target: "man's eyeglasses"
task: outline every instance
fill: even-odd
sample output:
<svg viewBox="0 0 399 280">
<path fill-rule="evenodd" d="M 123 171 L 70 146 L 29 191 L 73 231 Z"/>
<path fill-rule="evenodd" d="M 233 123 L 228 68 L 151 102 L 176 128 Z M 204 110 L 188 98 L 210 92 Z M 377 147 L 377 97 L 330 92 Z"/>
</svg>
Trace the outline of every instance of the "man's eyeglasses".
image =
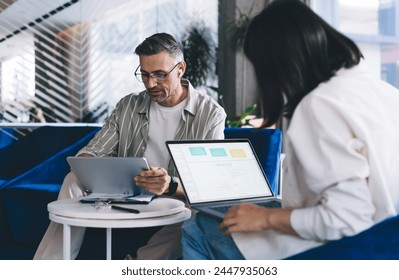
<svg viewBox="0 0 399 280">
<path fill-rule="evenodd" d="M 137 80 L 143 83 L 147 83 L 151 77 L 155 79 L 157 83 L 164 83 L 167 77 L 180 63 L 179 61 L 172 69 L 165 73 L 163 72 L 147 73 L 138 72 L 140 65 L 139 65 L 135 71 L 134 75 L 136 76 Z"/>
</svg>

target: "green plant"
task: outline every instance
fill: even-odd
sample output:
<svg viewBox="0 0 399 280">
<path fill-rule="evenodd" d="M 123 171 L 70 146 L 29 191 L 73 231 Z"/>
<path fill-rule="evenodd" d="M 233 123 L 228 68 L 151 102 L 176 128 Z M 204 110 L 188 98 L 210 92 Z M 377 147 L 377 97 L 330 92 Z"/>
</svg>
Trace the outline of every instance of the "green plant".
<svg viewBox="0 0 399 280">
<path fill-rule="evenodd" d="M 189 27 L 183 37 L 182 45 L 187 66 L 184 77 L 188 79 L 194 87 L 202 86 L 206 86 L 209 72 L 212 70 L 215 64 L 215 52 L 216 44 L 212 36 L 211 29 L 202 22 L 194 22 Z"/>
<path fill-rule="evenodd" d="M 244 111 L 244 113 L 236 120 L 227 119 L 227 127 L 232 127 L 253 126 L 250 122 L 252 119 L 247 118 L 247 117 L 255 112 L 257 106 L 254 103 L 254 105 L 247 107 Z M 262 118 L 262 116 L 256 116 L 255 119 L 258 118 Z"/>
</svg>

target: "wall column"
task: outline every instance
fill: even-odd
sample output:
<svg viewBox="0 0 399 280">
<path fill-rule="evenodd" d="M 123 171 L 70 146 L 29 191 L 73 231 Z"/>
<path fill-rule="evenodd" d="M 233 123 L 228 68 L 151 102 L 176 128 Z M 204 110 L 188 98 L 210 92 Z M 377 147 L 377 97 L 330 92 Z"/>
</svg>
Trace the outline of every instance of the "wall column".
<svg viewBox="0 0 399 280">
<path fill-rule="evenodd" d="M 264 8 L 267 1 L 249 0 L 219 0 L 219 49 L 218 58 L 219 80 L 219 88 L 222 93 L 228 118 L 233 118 L 241 115 L 247 107 L 251 106 L 256 103 L 258 89 L 253 68 L 251 64 L 244 55 L 242 48 L 234 49 L 234 43 L 232 39 L 233 23 L 238 20 L 240 16 L 240 12 L 251 17 L 259 13 Z"/>
</svg>

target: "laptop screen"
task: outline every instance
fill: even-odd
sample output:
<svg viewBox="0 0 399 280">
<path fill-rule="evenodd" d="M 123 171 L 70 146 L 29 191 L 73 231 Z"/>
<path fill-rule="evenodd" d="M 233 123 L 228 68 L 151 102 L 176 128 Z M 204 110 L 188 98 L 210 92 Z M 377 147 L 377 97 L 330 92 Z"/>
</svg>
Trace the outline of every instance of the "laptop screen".
<svg viewBox="0 0 399 280">
<path fill-rule="evenodd" d="M 199 203 L 232 200 L 265 197 L 272 197 L 273 195 L 267 180 L 248 140 L 230 140 L 194 141 L 167 141 L 167 146 L 178 172 L 188 199 L 190 203 Z"/>
</svg>

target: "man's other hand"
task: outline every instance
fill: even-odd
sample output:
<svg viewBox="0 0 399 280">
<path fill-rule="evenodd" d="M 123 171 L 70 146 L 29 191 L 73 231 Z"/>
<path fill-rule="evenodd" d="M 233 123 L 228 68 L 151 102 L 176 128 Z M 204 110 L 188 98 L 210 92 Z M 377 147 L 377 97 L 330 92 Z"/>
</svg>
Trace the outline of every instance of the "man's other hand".
<svg viewBox="0 0 399 280">
<path fill-rule="evenodd" d="M 159 167 L 150 167 L 150 170 L 146 170 L 142 172 L 134 178 L 135 182 L 138 186 L 142 187 L 148 191 L 157 195 L 161 195 L 168 190 L 171 179 L 166 169 Z"/>
</svg>

